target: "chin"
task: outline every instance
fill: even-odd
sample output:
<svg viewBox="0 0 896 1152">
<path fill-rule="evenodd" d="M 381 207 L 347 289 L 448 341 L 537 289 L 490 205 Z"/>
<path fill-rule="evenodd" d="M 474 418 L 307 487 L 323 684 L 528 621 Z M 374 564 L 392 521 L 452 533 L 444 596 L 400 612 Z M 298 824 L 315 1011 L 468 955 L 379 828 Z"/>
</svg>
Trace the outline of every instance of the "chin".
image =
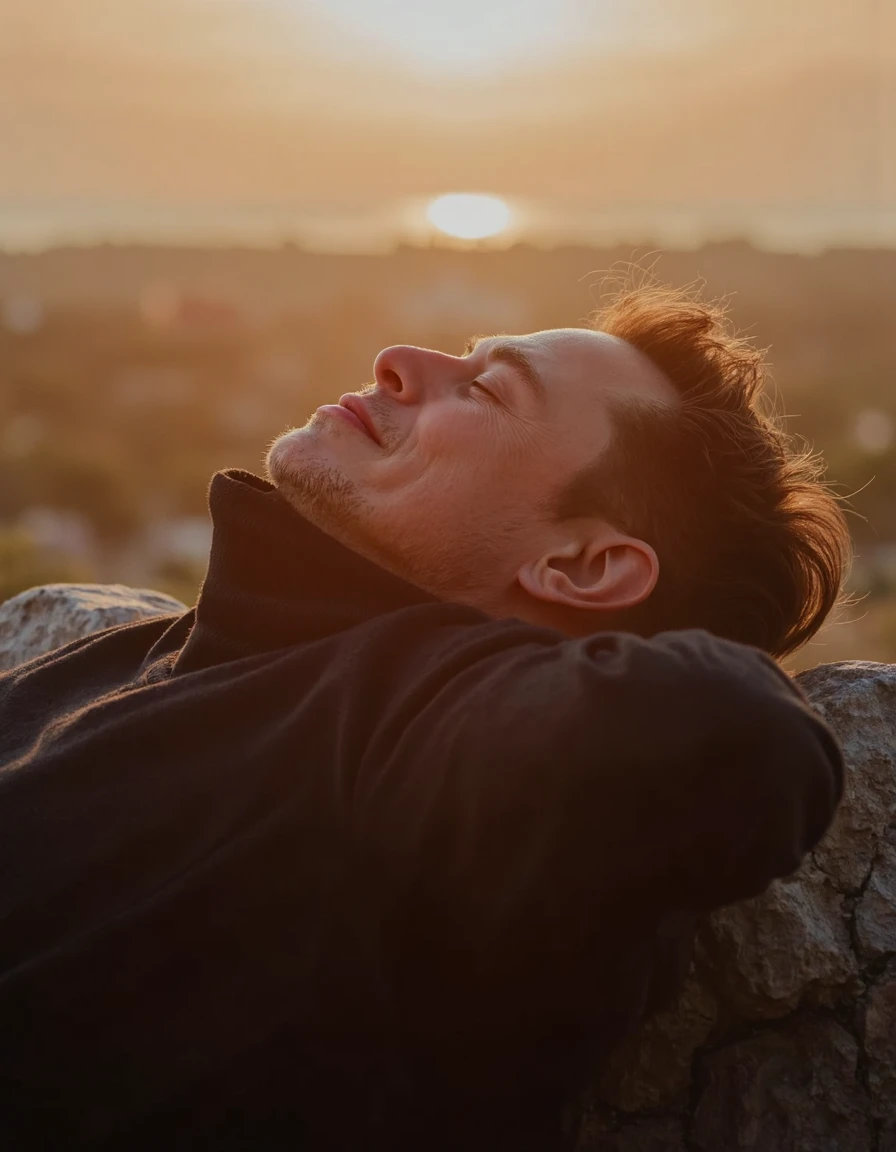
<svg viewBox="0 0 896 1152">
<path fill-rule="evenodd" d="M 277 438 L 268 450 L 265 461 L 265 471 L 271 482 L 278 486 L 288 481 L 290 472 L 302 466 L 304 454 L 303 447 L 300 439 L 301 429 L 294 429 Z"/>
<path fill-rule="evenodd" d="M 363 521 L 366 502 L 356 484 L 320 445 L 313 438 L 303 434 L 304 429 L 296 429 L 277 439 L 271 447 L 266 457 L 266 472 L 269 479 L 296 510 L 333 535 L 340 535 L 359 520 Z"/>
<path fill-rule="evenodd" d="M 313 434 L 309 434 L 308 425 L 303 428 L 293 429 L 276 439 L 268 451 L 265 463 L 266 475 L 278 487 L 302 488 L 307 484 L 310 476 L 326 472 L 330 477 L 330 483 L 337 483 L 342 470 L 340 463 Z"/>
</svg>

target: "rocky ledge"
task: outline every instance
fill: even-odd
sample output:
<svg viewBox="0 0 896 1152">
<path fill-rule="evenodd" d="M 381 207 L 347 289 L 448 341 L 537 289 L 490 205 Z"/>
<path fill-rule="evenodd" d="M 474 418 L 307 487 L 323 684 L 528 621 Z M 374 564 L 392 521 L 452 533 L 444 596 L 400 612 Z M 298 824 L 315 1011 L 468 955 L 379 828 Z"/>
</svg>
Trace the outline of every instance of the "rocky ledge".
<svg viewBox="0 0 896 1152">
<path fill-rule="evenodd" d="M 896 1152 L 896 666 L 852 662 L 821 666 L 796 677 L 809 699 L 840 736 L 847 762 L 845 797 L 830 831 L 796 874 L 774 883 L 761 897 L 725 908 L 700 923 L 692 971 L 676 1005 L 650 1021 L 620 1049 L 576 1115 L 580 1152 Z M 113 586 L 53 585 L 28 591 L 0 606 L 0 667 L 8 667 L 110 625 L 184 611 L 184 605 L 156 592 Z"/>
</svg>

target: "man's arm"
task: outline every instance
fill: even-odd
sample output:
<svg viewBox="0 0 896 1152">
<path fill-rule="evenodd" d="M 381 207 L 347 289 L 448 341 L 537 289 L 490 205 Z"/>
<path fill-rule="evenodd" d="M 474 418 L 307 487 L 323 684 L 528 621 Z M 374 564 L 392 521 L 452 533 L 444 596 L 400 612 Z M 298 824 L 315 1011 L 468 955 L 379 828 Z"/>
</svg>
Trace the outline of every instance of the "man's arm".
<svg viewBox="0 0 896 1152">
<path fill-rule="evenodd" d="M 702 911 L 760 893 L 773 878 L 791 873 L 826 830 L 843 790 L 843 758 L 831 732 L 773 660 L 759 651 L 696 631 L 662 633 L 649 640 L 616 632 L 551 643 L 526 642 L 486 648 L 482 655 L 416 688 L 419 705 L 388 753 L 374 740 L 357 782 L 354 811 L 364 839 L 377 863 L 469 910 L 476 920 L 498 932 L 502 918 L 514 921 L 547 902 L 641 899 L 657 909 L 679 907 Z"/>
</svg>

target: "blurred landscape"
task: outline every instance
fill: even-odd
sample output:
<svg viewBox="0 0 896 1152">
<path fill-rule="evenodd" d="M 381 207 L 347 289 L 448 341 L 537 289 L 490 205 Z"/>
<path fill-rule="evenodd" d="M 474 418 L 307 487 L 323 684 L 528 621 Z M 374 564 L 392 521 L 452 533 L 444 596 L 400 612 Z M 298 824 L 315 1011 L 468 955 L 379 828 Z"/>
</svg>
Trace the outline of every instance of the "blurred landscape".
<svg viewBox="0 0 896 1152">
<path fill-rule="evenodd" d="M 326 255 L 285 244 L 276 250 L 98 246 L 0 256 L 0 600 L 34 584 L 57 580 L 114 581 L 159 588 L 192 603 L 204 570 L 210 540 L 205 491 L 215 469 L 237 466 L 260 472 L 266 447 L 285 427 L 303 423 L 318 405 L 370 381 L 375 353 L 391 343 L 413 343 L 458 353 L 470 334 L 582 325 L 599 300 L 603 273 L 617 262 L 647 255 L 644 250 L 517 246 L 501 251 L 401 247 L 387 255 Z M 798 658 L 804 664 L 847 658 L 896 660 L 896 394 L 896 250 L 840 249 L 813 256 L 762 252 L 745 243 L 731 242 L 661 256 L 655 269 L 664 280 L 681 285 L 702 278 L 709 295 L 730 294 L 732 319 L 770 351 L 775 393 L 790 428 L 824 454 L 836 492 L 847 496 L 857 555 L 851 586 L 864 598 Z"/>
</svg>

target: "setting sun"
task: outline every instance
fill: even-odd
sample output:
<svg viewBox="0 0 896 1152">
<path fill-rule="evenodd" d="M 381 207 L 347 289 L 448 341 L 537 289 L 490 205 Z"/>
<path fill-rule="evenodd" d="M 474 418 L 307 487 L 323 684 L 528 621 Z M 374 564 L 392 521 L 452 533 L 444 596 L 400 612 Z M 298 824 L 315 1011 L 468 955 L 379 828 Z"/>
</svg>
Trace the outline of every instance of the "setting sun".
<svg viewBox="0 0 896 1152">
<path fill-rule="evenodd" d="M 508 205 L 497 197 L 479 194 L 448 194 L 433 200 L 427 208 L 427 217 L 432 224 L 445 234 L 461 239 L 472 240 L 494 236 L 505 230 L 510 222 L 511 214 Z"/>
</svg>

